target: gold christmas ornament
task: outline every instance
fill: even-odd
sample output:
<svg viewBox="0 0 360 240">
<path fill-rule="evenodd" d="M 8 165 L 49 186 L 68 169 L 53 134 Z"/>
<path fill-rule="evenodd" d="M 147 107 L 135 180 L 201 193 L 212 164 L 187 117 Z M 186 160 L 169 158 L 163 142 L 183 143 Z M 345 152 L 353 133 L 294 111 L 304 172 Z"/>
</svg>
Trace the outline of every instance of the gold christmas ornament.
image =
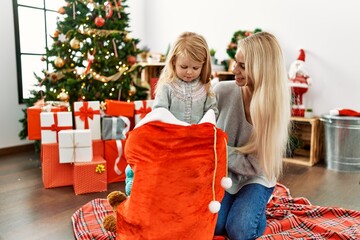
<svg viewBox="0 0 360 240">
<path fill-rule="evenodd" d="M 69 95 L 65 92 L 64 91 L 60 93 L 59 96 L 59 100 L 64 102 L 68 102 L 69 98 Z"/>
<path fill-rule="evenodd" d="M 129 97 L 132 97 L 134 94 L 135 96 L 136 90 L 135 86 L 131 85 L 130 84 L 130 88 L 128 92 Z"/>
<path fill-rule="evenodd" d="M 70 41 L 70 47 L 75 50 L 79 49 L 80 47 L 80 41 L 78 39 L 74 38 Z"/>
<path fill-rule="evenodd" d="M 66 12 L 64 8 L 65 7 L 61 7 L 58 9 L 58 13 L 63 14 L 67 13 Z"/>
<path fill-rule="evenodd" d="M 64 66 L 65 62 L 61 57 L 57 57 L 54 61 L 55 66 L 58 68 L 62 68 Z"/>
</svg>

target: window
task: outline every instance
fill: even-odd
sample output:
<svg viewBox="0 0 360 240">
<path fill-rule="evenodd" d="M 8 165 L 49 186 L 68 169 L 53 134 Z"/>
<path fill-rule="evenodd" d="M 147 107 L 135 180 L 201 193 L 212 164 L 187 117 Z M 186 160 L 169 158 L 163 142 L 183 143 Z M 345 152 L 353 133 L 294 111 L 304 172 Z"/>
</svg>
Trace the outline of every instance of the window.
<svg viewBox="0 0 360 240">
<path fill-rule="evenodd" d="M 56 29 L 56 24 L 61 15 L 57 13 L 58 9 L 65 4 L 65 1 L 43 0 L 13 0 L 14 17 L 16 50 L 17 71 L 18 83 L 18 89 L 19 103 L 23 103 L 23 100 L 30 97 L 30 90 L 34 89 L 37 82 L 34 73 L 42 77 L 42 70 L 46 69 L 49 70 L 46 61 L 41 61 L 41 57 L 46 54 L 46 47 L 51 46 L 53 42 L 51 37 Z"/>
</svg>

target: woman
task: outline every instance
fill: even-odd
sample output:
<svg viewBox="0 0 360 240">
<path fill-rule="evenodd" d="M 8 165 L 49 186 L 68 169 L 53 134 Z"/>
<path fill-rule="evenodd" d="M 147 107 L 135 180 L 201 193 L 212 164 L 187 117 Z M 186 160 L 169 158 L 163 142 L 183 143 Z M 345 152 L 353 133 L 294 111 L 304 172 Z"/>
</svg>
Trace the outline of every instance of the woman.
<svg viewBox="0 0 360 240">
<path fill-rule="evenodd" d="M 282 158 L 287 142 L 290 117 L 290 93 L 285 65 L 281 48 L 277 40 L 271 33 L 261 32 L 240 40 L 238 45 L 233 72 L 235 76 L 235 81 L 225 81 L 217 83 L 214 90 L 217 96 L 219 115 L 217 123 L 219 128 L 223 129 L 228 135 L 228 171 L 233 183 L 232 187 L 226 191 L 218 217 L 215 233 L 217 235 L 226 235 L 231 239 L 254 239 L 262 235 L 266 226 L 266 218 L 265 211 L 267 203 L 271 196 L 277 180 L 282 170 Z"/>
</svg>

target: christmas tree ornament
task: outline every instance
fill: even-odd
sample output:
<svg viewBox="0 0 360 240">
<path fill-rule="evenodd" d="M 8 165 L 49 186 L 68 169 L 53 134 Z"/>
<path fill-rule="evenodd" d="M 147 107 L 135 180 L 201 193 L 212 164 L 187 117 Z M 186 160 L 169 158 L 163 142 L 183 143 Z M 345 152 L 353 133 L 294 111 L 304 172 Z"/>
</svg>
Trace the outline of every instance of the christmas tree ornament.
<svg viewBox="0 0 360 240">
<path fill-rule="evenodd" d="M 129 89 L 128 92 L 129 99 L 127 100 L 131 99 L 131 97 L 135 95 L 136 91 L 136 87 L 134 86 L 132 85 L 134 84 L 131 84 Z"/>
<path fill-rule="evenodd" d="M 100 15 L 96 17 L 94 21 L 96 26 L 99 27 L 100 27 L 104 26 L 105 22 L 105 19 Z"/>
<path fill-rule="evenodd" d="M 55 37 L 53 38 L 58 38 L 59 34 L 59 32 L 60 31 L 56 30 L 53 35 Z"/>
<path fill-rule="evenodd" d="M 64 8 L 65 7 L 61 7 L 58 9 L 58 13 L 61 14 L 65 14 L 66 12 Z"/>
<path fill-rule="evenodd" d="M 289 79 L 290 83 L 289 83 L 292 93 L 292 116 L 304 117 L 305 113 L 305 106 L 303 103 L 303 95 L 307 92 L 309 87 L 311 84 L 311 79 L 308 74 L 305 68 L 305 51 L 302 49 L 300 49 L 300 53 L 297 59 L 290 65 L 289 72 Z"/>
<path fill-rule="evenodd" d="M 125 36 L 125 39 L 123 39 L 127 42 L 131 41 L 132 39 L 132 38 L 129 32 L 127 32 Z"/>
<path fill-rule="evenodd" d="M 114 51 L 115 57 L 118 58 L 118 56 L 117 47 L 116 42 L 114 37 L 112 40 Z"/>
<path fill-rule="evenodd" d="M 121 18 L 120 9 L 121 5 L 121 1 L 117 2 L 118 1 L 114 0 L 114 2 L 117 14 L 119 19 Z"/>
<path fill-rule="evenodd" d="M 130 55 L 128 56 L 127 57 L 127 61 L 129 64 L 130 65 L 134 65 L 136 62 L 136 57 L 131 55 Z"/>
<path fill-rule="evenodd" d="M 113 9 L 112 5 L 110 1 L 107 1 L 105 4 L 105 17 L 107 18 L 111 18 L 113 14 Z"/>
<path fill-rule="evenodd" d="M 92 54 L 91 55 L 89 51 L 87 54 L 87 59 L 88 63 L 87 67 L 85 71 L 85 74 L 88 74 L 90 71 L 91 66 L 94 61 L 95 57 L 96 49 L 94 49 Z"/>
<path fill-rule="evenodd" d="M 70 47 L 75 50 L 78 50 L 80 47 L 80 41 L 78 39 L 74 38 L 70 41 Z"/>
<path fill-rule="evenodd" d="M 58 39 L 61 43 L 66 41 L 67 39 L 66 35 L 64 33 L 60 33 L 58 36 Z"/>
<path fill-rule="evenodd" d="M 66 90 L 62 90 L 62 91 L 59 95 L 59 97 L 58 97 L 60 101 L 67 102 L 68 102 L 70 97 L 69 96 L 65 91 Z"/>
<path fill-rule="evenodd" d="M 54 65 L 58 68 L 62 68 L 63 67 L 65 63 L 64 59 L 60 58 L 62 57 L 57 57 L 54 61 Z"/>
<path fill-rule="evenodd" d="M 51 81 L 54 82 L 56 82 L 58 79 L 57 74 L 53 73 L 52 72 L 49 76 Z"/>
<path fill-rule="evenodd" d="M 73 18 L 75 21 L 76 15 L 76 1 L 74 1 L 73 4 L 73 10 L 72 8 L 73 12 Z"/>
</svg>

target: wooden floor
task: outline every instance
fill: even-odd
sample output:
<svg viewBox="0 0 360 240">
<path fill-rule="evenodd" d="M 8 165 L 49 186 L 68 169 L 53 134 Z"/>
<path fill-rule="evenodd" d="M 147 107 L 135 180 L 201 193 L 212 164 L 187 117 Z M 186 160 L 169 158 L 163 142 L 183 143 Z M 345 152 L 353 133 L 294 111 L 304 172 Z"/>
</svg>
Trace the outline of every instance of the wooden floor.
<svg viewBox="0 0 360 240">
<path fill-rule="evenodd" d="M 108 192 L 80 195 L 76 196 L 72 187 L 63 187 L 51 189 L 44 189 L 42 184 L 41 171 L 38 154 L 31 152 L 0 156 L 0 240 L 16 240 L 20 239 L 35 240 L 49 239 L 54 240 L 70 240 L 74 238 L 71 221 L 72 214 L 81 206 L 95 198 L 106 198 L 107 193 L 116 190 L 124 190 L 124 183 L 116 183 L 108 185 Z M 343 173 L 327 170 L 324 166 L 320 165 L 312 167 L 308 167 L 291 164 L 286 164 L 284 175 L 280 182 L 289 188 L 293 197 L 305 197 L 309 199 L 313 205 L 326 206 L 336 206 L 360 211 L 360 173 Z"/>
</svg>

